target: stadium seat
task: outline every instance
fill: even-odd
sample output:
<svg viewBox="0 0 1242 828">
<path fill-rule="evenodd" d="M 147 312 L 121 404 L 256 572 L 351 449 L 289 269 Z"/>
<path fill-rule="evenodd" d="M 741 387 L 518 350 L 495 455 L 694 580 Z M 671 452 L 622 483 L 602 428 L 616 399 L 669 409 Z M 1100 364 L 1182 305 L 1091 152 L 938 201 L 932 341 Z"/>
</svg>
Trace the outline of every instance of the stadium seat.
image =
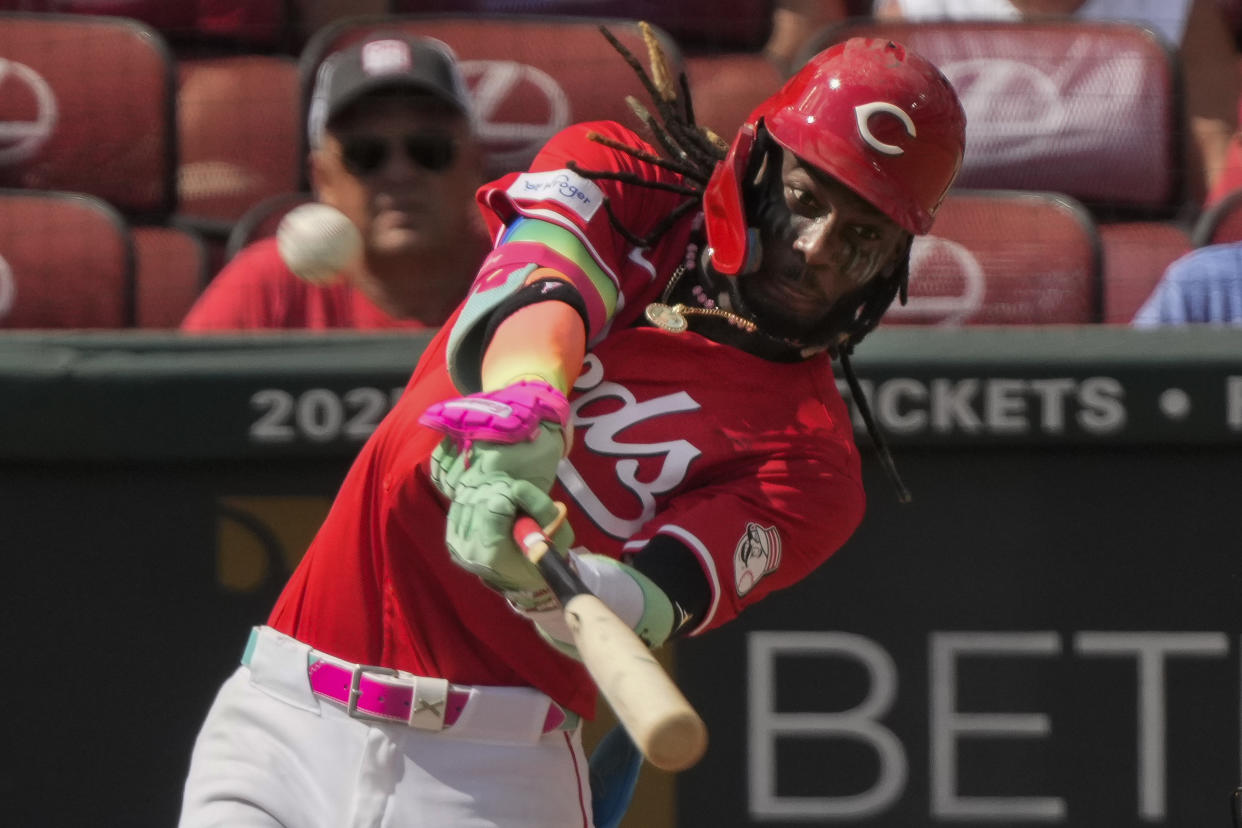
<svg viewBox="0 0 1242 828">
<path fill-rule="evenodd" d="M 284 56 L 242 55 L 229 57 L 185 58 L 178 61 L 179 221 L 223 238 L 237 219 L 253 205 L 272 195 L 298 188 L 303 175 L 303 126 L 297 61 Z"/>
<path fill-rule="evenodd" d="M 776 65 L 760 52 L 724 52 L 713 54 L 686 55 L 685 62 L 697 123 L 710 128 L 728 142 L 756 106 L 779 89 L 784 79 Z"/>
<path fill-rule="evenodd" d="M 1057 18 L 1022 21 L 851 21 L 826 28 L 811 39 L 805 57 L 834 42 L 856 35 L 883 37 L 901 42 L 932 60 L 956 86 L 967 113 L 967 152 L 957 186 L 967 188 L 1003 188 L 1063 192 L 1083 202 L 1094 214 L 1111 220 L 1172 217 L 1188 203 L 1180 119 L 1182 108 L 1179 65 L 1168 45 L 1148 28 L 1126 23 Z"/>
<path fill-rule="evenodd" d="M 1229 242 L 1242 241 L 1242 187 L 1230 192 L 1199 216 L 1191 232 L 1191 240 L 1194 247 Z"/>
<path fill-rule="evenodd" d="M 1082 324 L 1100 321 L 1100 245 L 1093 220 L 1082 204 L 1065 195 L 1033 192 L 953 190 L 942 205 L 930 236 L 916 237 L 912 251 L 909 301 L 904 307 L 895 301 L 885 317 L 885 323 L 954 326 L 982 324 Z"/>
<path fill-rule="evenodd" d="M 120 328 L 133 324 L 133 246 L 127 225 L 117 210 L 98 198 L 79 194 L 24 190 L 0 190 L 0 328 Z"/>
<path fill-rule="evenodd" d="M 1171 222 L 1132 221 L 1103 223 L 1098 226 L 1103 252 L 1103 322 L 1117 324 L 1128 324 L 1171 262 L 1192 248 L 1190 235 L 1178 224 Z"/>
<path fill-rule="evenodd" d="M 83 192 L 103 198 L 125 213 L 160 222 L 175 210 L 175 118 L 173 61 L 161 36 L 146 25 L 120 18 L 15 13 L 0 15 L 0 59 L 8 69 L 0 75 L 0 122 L 6 126 L 0 137 L 0 187 Z"/>
<path fill-rule="evenodd" d="M 402 31 L 438 38 L 455 50 L 477 105 L 488 174 L 494 176 L 526 168 L 538 149 L 556 132 L 573 122 L 611 118 L 636 128 L 642 124 L 630 111 L 624 97 L 631 95 L 650 107 L 650 99 L 631 67 L 612 49 L 597 28 L 603 22 L 645 67 L 646 49 L 635 21 L 586 18 L 545 18 L 530 16 L 475 17 L 446 15 L 415 15 L 380 18 L 350 18 L 322 29 L 304 49 L 302 57 L 303 101 L 308 100 L 310 83 L 319 64 L 332 51 L 379 31 Z M 659 32 L 673 74 L 682 72 L 682 56 L 666 33 Z"/>
<path fill-rule="evenodd" d="M 135 255 L 135 325 L 140 328 L 171 329 L 177 327 L 207 282 L 209 261 L 207 249 L 202 239 L 190 229 L 168 226 L 137 226 L 131 228 Z"/>
<path fill-rule="evenodd" d="M 295 207 L 313 200 L 312 194 L 305 192 L 289 192 L 270 197 L 255 205 L 238 220 L 229 236 L 224 255 L 225 262 L 230 260 L 245 247 L 258 240 L 275 235 L 276 231 L 283 216 Z"/>
</svg>

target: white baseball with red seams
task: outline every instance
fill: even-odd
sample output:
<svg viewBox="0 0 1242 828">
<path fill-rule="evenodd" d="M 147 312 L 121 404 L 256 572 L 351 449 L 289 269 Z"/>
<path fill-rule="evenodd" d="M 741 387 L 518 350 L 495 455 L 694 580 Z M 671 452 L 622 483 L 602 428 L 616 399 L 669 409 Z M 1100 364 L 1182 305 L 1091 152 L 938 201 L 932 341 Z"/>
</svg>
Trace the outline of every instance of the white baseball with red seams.
<svg viewBox="0 0 1242 828">
<path fill-rule="evenodd" d="M 298 206 L 283 217 L 276 232 L 278 250 L 282 259 L 292 272 L 306 281 L 317 284 L 328 284 L 333 282 L 362 255 L 363 241 L 357 228 L 349 218 L 336 208 L 322 203 L 311 203 Z"/>
</svg>

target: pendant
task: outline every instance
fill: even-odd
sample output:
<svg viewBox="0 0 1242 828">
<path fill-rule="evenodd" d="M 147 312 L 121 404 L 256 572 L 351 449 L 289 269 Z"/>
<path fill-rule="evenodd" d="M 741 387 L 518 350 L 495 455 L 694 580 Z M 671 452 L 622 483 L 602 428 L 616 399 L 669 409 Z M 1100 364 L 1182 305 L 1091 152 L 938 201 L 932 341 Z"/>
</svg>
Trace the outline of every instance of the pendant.
<svg viewBox="0 0 1242 828">
<path fill-rule="evenodd" d="M 645 309 L 645 316 L 651 323 L 664 330 L 674 333 L 680 333 L 687 330 L 688 324 L 684 315 L 674 308 L 660 302 L 654 302 L 647 305 Z"/>
</svg>

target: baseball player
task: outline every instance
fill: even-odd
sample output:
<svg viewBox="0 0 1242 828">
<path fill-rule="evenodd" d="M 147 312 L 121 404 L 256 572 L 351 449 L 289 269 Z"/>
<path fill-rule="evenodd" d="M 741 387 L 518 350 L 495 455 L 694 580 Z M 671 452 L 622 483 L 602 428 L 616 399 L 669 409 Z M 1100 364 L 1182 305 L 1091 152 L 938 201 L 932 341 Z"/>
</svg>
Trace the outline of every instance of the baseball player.
<svg viewBox="0 0 1242 828">
<path fill-rule="evenodd" d="M 855 39 L 817 55 L 754 113 L 727 147 L 694 126 L 660 70 L 651 83 L 660 109 L 654 144 L 612 121 L 572 126 L 551 140 L 528 169 L 483 186 L 478 197 L 497 241 L 464 304 L 428 347 L 399 402 L 362 449 L 319 532 L 267 621 L 252 632 L 239 669 L 223 685 L 195 744 L 181 825 L 590 826 L 594 817 L 578 723 L 594 714 L 596 693 L 541 577 L 510 540 L 519 512 L 553 525 L 560 500 L 569 510 L 553 537 L 573 552 L 581 578 L 654 648 L 673 635 L 701 635 L 814 570 L 845 542 L 863 517 L 864 498 L 850 418 L 834 382 L 831 358 L 847 356 L 906 284 L 911 236 L 927 232 L 962 159 L 965 116 L 947 81 L 930 63 L 893 42 Z"/>
</svg>

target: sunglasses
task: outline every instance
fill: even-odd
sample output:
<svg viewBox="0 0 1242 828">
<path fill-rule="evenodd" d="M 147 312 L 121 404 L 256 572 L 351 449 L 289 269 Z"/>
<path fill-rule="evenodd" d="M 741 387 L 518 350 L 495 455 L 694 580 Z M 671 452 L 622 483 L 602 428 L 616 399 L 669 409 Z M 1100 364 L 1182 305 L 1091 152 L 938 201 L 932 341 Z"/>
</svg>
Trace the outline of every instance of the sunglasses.
<svg viewBox="0 0 1242 828">
<path fill-rule="evenodd" d="M 433 133 L 417 133 L 402 136 L 396 140 L 373 136 L 351 136 L 341 141 L 341 155 L 344 165 L 352 174 L 361 176 L 375 173 L 386 166 L 396 144 L 411 163 L 431 172 L 442 172 L 452 166 L 457 156 L 457 142 L 452 136 Z"/>
</svg>

